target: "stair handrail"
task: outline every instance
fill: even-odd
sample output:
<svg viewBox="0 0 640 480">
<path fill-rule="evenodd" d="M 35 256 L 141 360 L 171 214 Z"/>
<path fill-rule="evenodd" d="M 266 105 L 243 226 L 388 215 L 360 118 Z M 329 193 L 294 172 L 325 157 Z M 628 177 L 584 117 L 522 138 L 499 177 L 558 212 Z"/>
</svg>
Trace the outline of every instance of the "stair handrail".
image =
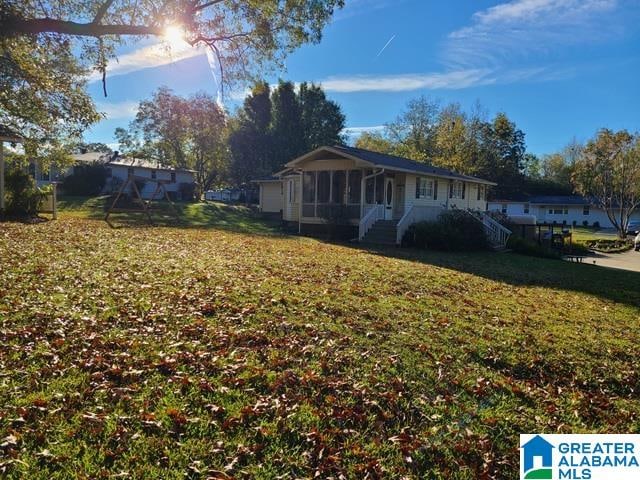
<svg viewBox="0 0 640 480">
<path fill-rule="evenodd" d="M 380 204 L 376 204 L 365 214 L 359 222 L 359 229 L 358 240 L 362 241 L 367 232 L 373 225 L 378 220 L 383 218 L 384 210 L 384 206 Z"/>
<path fill-rule="evenodd" d="M 485 212 L 476 212 L 469 210 L 464 210 L 474 218 L 483 224 L 486 233 L 489 238 L 489 241 L 496 246 L 505 247 L 512 233 L 513 232 L 498 222 Z"/>
</svg>

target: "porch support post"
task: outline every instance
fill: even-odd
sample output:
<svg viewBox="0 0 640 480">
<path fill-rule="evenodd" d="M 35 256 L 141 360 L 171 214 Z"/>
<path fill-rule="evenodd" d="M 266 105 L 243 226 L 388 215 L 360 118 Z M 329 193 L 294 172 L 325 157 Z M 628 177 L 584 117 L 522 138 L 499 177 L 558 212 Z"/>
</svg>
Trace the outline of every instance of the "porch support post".
<svg viewBox="0 0 640 480">
<path fill-rule="evenodd" d="M 361 172 L 362 173 L 361 180 L 361 185 L 360 206 L 360 217 L 361 219 L 364 215 L 364 209 L 365 197 L 366 179 L 365 181 L 366 174 L 366 170 L 362 169 Z"/>
<path fill-rule="evenodd" d="M 303 172 L 304 171 L 300 170 L 300 194 L 298 199 L 299 207 L 299 235 L 301 232 L 301 222 L 303 210 L 303 201 L 302 203 L 303 195 Z M 294 195 L 294 199 L 295 197 L 295 181 L 293 185 Z"/>
<path fill-rule="evenodd" d="M 3 142 L 0 140 L 0 218 L 4 217 L 5 209 L 5 167 L 3 146 Z"/>
</svg>

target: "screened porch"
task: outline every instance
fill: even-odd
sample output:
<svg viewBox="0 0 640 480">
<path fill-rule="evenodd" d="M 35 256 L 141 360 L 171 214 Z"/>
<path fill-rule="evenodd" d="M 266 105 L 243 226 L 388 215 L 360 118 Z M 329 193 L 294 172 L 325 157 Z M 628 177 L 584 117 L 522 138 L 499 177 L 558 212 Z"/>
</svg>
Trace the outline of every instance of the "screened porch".
<svg viewBox="0 0 640 480">
<path fill-rule="evenodd" d="M 335 170 L 303 171 L 302 176 L 302 217 L 306 219 L 316 219 L 339 218 L 349 221 L 359 220 L 370 208 L 376 205 L 383 205 L 385 200 L 385 176 L 381 174 L 374 175 L 374 171 L 365 169 L 349 169 L 347 170 Z"/>
</svg>

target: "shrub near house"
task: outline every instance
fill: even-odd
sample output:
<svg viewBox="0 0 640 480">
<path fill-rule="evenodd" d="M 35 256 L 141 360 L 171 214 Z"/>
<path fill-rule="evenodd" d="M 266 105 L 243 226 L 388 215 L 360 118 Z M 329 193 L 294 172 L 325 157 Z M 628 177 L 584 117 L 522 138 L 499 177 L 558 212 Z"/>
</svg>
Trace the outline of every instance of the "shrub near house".
<svg viewBox="0 0 640 480">
<path fill-rule="evenodd" d="M 460 210 L 449 210 L 439 215 L 437 220 L 432 222 L 426 221 L 417 223 L 411 226 L 405 235 L 403 243 L 408 246 L 438 250 L 453 251 L 487 250 L 489 246 L 482 223 L 475 219 L 467 212 Z"/>
</svg>

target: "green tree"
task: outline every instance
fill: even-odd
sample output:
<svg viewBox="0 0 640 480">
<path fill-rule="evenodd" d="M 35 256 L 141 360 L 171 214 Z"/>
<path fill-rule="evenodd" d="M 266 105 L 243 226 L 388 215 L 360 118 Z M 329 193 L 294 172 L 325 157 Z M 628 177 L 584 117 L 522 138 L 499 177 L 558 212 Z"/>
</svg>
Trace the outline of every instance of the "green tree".
<svg viewBox="0 0 640 480">
<path fill-rule="evenodd" d="M 90 98 L 86 93 L 84 76 L 88 71 L 78 65 L 72 53 L 70 43 L 59 38 L 10 37 L 0 34 L 0 123 L 20 133 L 25 139 L 24 149 L 30 157 L 38 157 L 43 161 L 52 156 L 69 159 L 68 155 L 59 155 L 65 150 L 65 145 L 79 140 L 84 129 L 100 119 Z M 4 8 L 0 4 L 0 17 Z"/>
<path fill-rule="evenodd" d="M 395 154 L 396 145 L 383 135 L 375 132 L 364 132 L 356 139 L 355 146 L 362 149 L 388 154 Z"/>
<path fill-rule="evenodd" d="M 300 102 L 292 82 L 283 82 L 281 81 L 272 94 L 271 100 L 272 106 L 272 125 L 271 130 L 273 145 L 274 165 L 275 169 L 280 169 L 287 162 L 305 153 L 307 142 L 302 121 L 302 114 Z"/>
<path fill-rule="evenodd" d="M 579 159 L 576 161 L 573 176 L 573 181 L 577 191 L 588 197 L 604 210 L 607 216 L 618 232 L 619 238 L 625 238 L 630 217 L 640 204 L 640 136 L 631 134 L 625 130 L 615 132 L 608 129 L 602 129 L 587 144 Z"/>
<path fill-rule="evenodd" d="M 204 45 L 217 56 L 223 86 L 246 79 L 270 65 L 281 65 L 287 54 L 304 43 L 320 41 L 322 28 L 329 22 L 335 9 L 343 6 L 344 0 L 94 0 L 80 1 L 0 0 L 0 122 L 28 136 L 27 149 L 48 147 L 69 140 L 77 140 L 81 132 L 100 118 L 85 88 L 87 74 L 96 70 L 102 74 L 104 84 L 110 61 L 114 59 L 116 47 L 131 39 L 138 40 L 149 37 L 163 38 L 170 27 L 183 33 L 185 41 L 194 47 Z"/>
<path fill-rule="evenodd" d="M 554 153 L 556 154 L 545 155 L 542 160 L 541 171 L 542 169 L 542 178 L 548 181 L 564 186 L 570 186 L 571 184 L 572 166 L 568 164 L 565 156 L 560 153 Z"/>
<path fill-rule="evenodd" d="M 538 179 L 542 178 L 542 167 L 543 169 L 542 161 L 537 155 L 530 153 L 526 153 L 523 159 L 523 173 L 527 178 L 534 179 Z"/>
<path fill-rule="evenodd" d="M 269 95 L 269 85 L 264 82 L 256 84 L 231 124 L 229 140 L 229 144 L 233 159 L 232 176 L 237 183 L 245 183 L 252 179 L 267 176 L 283 168 L 284 164 L 309 151 L 323 145 L 340 144 L 344 142 L 342 134 L 345 124 L 345 118 L 338 104 L 328 99 L 320 87 L 312 84 L 302 83 L 297 92 L 293 83 L 281 81 L 277 87 Z"/>
<path fill-rule="evenodd" d="M 270 130 L 272 109 L 269 83 L 259 82 L 254 85 L 250 94 L 245 98 L 243 106 L 239 111 L 235 119 L 231 120 L 229 139 L 229 146 L 232 158 L 231 175 L 234 182 L 242 185 L 253 179 L 267 176 L 274 172 L 274 168 L 272 164 L 272 147 Z"/>
<path fill-rule="evenodd" d="M 177 96 L 169 88 L 161 87 L 149 100 L 141 101 L 135 119 L 130 125 L 129 130 L 119 129 L 115 133 L 121 142 L 120 148 L 126 153 L 152 159 L 163 165 L 193 169 L 196 173 L 196 181 L 203 190 L 208 189 L 226 173 L 228 156 L 226 146 L 226 121 L 225 114 L 212 97 L 204 93 L 197 93 L 188 98 Z"/>
<path fill-rule="evenodd" d="M 301 115 L 301 122 L 304 135 L 304 151 L 309 151 L 326 145 L 343 144 L 344 140 L 342 133 L 345 127 L 345 117 L 338 104 L 326 98 L 325 93 L 320 86 L 312 84 L 302 83 L 299 88 L 298 93 Z"/>
<path fill-rule="evenodd" d="M 432 161 L 435 153 L 435 147 L 436 127 L 439 110 L 438 102 L 422 96 L 408 102 L 406 110 L 399 115 L 395 121 L 385 126 L 385 134 L 396 147 L 396 154 L 419 161 Z"/>
<path fill-rule="evenodd" d="M 462 110 L 459 104 L 450 104 L 442 109 L 439 113 L 434 128 L 434 154 L 432 164 L 453 170 L 460 173 L 472 175 L 476 173 L 476 166 L 474 162 L 475 145 L 471 135 L 469 122 L 467 116 Z"/>
<path fill-rule="evenodd" d="M 508 197 L 520 192 L 523 185 L 524 177 L 522 173 L 525 151 L 524 133 L 503 113 L 498 113 L 491 123 L 482 123 L 478 128 L 479 137 L 477 159 L 477 176 L 496 182 L 498 186 L 494 188 L 494 195 Z"/>
</svg>

